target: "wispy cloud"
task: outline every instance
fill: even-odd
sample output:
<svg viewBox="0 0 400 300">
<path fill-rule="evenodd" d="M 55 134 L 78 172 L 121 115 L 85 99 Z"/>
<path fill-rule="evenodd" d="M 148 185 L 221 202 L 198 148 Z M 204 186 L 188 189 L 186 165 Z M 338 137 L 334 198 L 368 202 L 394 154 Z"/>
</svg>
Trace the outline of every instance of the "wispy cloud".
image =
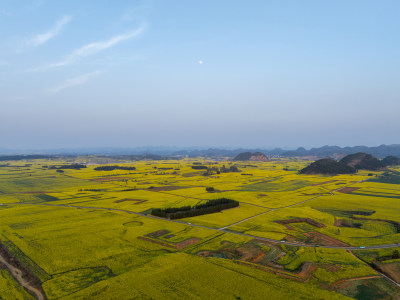
<svg viewBox="0 0 400 300">
<path fill-rule="evenodd" d="M 56 22 L 56 23 L 52 28 L 45 32 L 34 36 L 26 42 L 30 46 L 36 47 L 41 45 L 45 43 L 51 39 L 57 36 L 65 25 L 69 23 L 72 19 L 72 17 L 67 15 L 65 16 L 64 16 Z"/>
<path fill-rule="evenodd" d="M 116 35 L 105 41 L 90 43 L 79 48 L 74 51 L 65 57 L 65 59 L 55 63 L 49 64 L 32 70 L 34 71 L 42 71 L 50 69 L 69 65 L 76 62 L 80 59 L 97 53 L 112 47 L 118 44 L 123 41 L 128 40 L 141 34 L 145 30 L 145 25 L 143 25 L 138 28 L 134 30 L 128 32 L 124 34 Z"/>
<path fill-rule="evenodd" d="M 66 80 L 60 84 L 52 88 L 45 90 L 46 93 L 52 95 L 58 93 L 63 90 L 74 86 L 78 86 L 84 84 L 88 81 L 94 77 L 98 76 L 103 72 L 97 71 L 88 73 L 72 78 L 70 78 Z"/>
</svg>

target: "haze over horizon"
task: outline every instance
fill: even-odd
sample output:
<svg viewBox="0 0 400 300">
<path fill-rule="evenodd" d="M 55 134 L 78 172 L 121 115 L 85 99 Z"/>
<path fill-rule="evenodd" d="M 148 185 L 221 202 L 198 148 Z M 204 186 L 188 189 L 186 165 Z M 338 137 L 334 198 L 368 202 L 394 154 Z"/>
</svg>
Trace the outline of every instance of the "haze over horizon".
<svg viewBox="0 0 400 300">
<path fill-rule="evenodd" d="M 155 1 L 24 1 L 19 3 L 0 0 L 0 96 L 3 113 L 0 119 L 0 148 L 46 149 L 51 148 L 165 146 L 259 147 L 306 148 L 334 145 L 340 146 L 398 144 L 400 78 L 400 36 L 400 1 L 336 1 L 332 2 L 310 1 Z"/>
</svg>

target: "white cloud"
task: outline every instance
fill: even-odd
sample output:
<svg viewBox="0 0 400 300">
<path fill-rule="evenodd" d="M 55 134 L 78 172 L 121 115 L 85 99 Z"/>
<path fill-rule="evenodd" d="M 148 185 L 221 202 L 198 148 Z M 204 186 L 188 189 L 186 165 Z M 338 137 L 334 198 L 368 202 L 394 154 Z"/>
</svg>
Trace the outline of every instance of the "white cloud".
<svg viewBox="0 0 400 300">
<path fill-rule="evenodd" d="M 136 29 L 131 31 L 124 34 L 117 35 L 105 41 L 91 43 L 83 46 L 77 49 L 67 56 L 64 60 L 37 68 L 32 71 L 41 71 L 45 70 L 64 66 L 69 65 L 75 62 L 81 58 L 89 56 L 112 47 L 118 44 L 123 41 L 128 40 L 132 38 L 141 34 L 145 28 L 145 24 Z"/>
<path fill-rule="evenodd" d="M 100 71 L 96 71 L 94 72 L 88 73 L 72 78 L 70 78 L 66 80 L 60 84 L 52 88 L 45 90 L 46 93 L 51 94 L 55 94 L 63 90 L 74 86 L 78 86 L 84 84 L 92 78 L 97 76 L 101 74 L 101 72 Z"/>
<path fill-rule="evenodd" d="M 30 46 L 36 47 L 41 45 L 45 43 L 49 40 L 57 36 L 65 25 L 71 21 L 72 17 L 70 16 L 63 16 L 61 19 L 56 22 L 55 26 L 44 33 L 38 34 L 31 38 L 27 43 Z"/>
</svg>

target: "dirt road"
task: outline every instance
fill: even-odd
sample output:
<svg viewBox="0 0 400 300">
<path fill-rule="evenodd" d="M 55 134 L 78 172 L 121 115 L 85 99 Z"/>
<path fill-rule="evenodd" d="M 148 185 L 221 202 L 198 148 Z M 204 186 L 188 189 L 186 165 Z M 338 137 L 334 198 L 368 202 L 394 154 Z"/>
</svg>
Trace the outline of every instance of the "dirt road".
<svg viewBox="0 0 400 300">
<path fill-rule="evenodd" d="M 11 274 L 17 281 L 18 283 L 33 294 L 34 294 L 37 299 L 39 300 L 43 300 L 46 298 L 45 297 L 42 291 L 33 286 L 30 282 L 26 281 L 23 277 L 23 272 L 19 269 L 7 262 L 5 258 L 0 254 L 0 262 L 5 265 L 8 270 Z"/>
</svg>

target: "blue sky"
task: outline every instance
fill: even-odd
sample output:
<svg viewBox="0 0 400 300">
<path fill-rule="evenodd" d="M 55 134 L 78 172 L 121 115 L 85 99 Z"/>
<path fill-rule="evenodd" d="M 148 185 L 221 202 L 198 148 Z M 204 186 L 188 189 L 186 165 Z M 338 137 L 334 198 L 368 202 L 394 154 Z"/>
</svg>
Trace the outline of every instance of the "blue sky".
<svg viewBox="0 0 400 300">
<path fill-rule="evenodd" d="M 400 1 L 341 0 L 331 1 L 286 0 L 278 1 L 155 1 L 0 1 L 0 103 L 2 108 L 0 122 L 0 148 L 43 148 L 108 146 L 119 147 L 152 146 L 283 147 L 335 145 L 374 145 L 399 143 L 400 112 Z"/>
</svg>

